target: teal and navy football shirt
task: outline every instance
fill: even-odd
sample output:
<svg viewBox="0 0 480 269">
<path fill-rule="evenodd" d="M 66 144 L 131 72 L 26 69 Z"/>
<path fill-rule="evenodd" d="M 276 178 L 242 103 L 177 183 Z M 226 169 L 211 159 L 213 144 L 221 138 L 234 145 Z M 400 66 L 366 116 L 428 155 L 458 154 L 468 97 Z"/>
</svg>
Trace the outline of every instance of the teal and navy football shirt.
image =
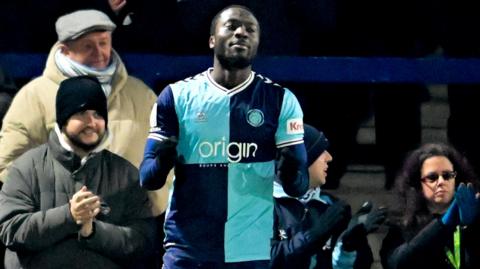
<svg viewBox="0 0 480 269">
<path fill-rule="evenodd" d="M 288 90 L 260 75 L 252 72 L 247 80 L 234 88 L 227 89 L 219 85 L 210 77 L 210 69 L 195 76 L 168 86 L 161 93 L 152 111 L 151 120 L 151 129 L 148 139 L 160 141 L 173 136 L 178 138 L 177 153 L 178 161 L 175 166 L 175 179 L 165 222 L 165 245 L 167 249 L 174 248 L 177 255 L 203 260 L 234 262 L 269 259 L 273 225 L 273 183 L 275 175 L 275 160 L 277 148 L 303 143 L 303 113 L 295 96 Z"/>
</svg>

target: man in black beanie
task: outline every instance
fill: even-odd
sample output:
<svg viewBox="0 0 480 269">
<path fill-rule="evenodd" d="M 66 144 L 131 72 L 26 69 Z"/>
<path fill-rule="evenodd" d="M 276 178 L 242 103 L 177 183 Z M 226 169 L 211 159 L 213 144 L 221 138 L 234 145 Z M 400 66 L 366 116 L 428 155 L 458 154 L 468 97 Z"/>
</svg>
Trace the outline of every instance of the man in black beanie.
<svg viewBox="0 0 480 269">
<path fill-rule="evenodd" d="M 68 79 L 61 82 L 56 98 L 56 120 L 59 128 L 72 146 L 78 148 L 79 152 L 88 151 L 94 148 L 101 142 L 105 135 L 108 121 L 107 100 L 102 90 L 101 85 L 97 78 L 86 76 L 81 76 Z M 67 126 L 68 120 L 73 121 Z"/>
<path fill-rule="evenodd" d="M 68 118 L 75 113 L 81 111 L 88 109 L 96 110 L 100 116 L 102 116 L 105 121 L 106 126 L 108 121 L 107 102 L 106 98 L 103 92 L 100 83 L 96 77 L 86 76 L 79 76 L 62 81 L 60 84 L 59 90 L 56 97 L 56 119 L 59 126 L 63 126 Z"/>
<path fill-rule="evenodd" d="M 307 153 L 307 159 L 310 182 L 310 188 L 304 196 L 299 198 L 292 197 L 286 194 L 281 185 L 275 182 L 274 187 L 275 210 L 274 219 L 274 236 L 272 241 L 271 262 L 271 268 L 297 268 L 301 269 L 314 268 L 318 269 L 335 267 L 350 268 L 370 268 L 373 261 L 372 253 L 367 240 L 367 234 L 374 231 L 383 223 L 386 213 L 385 209 L 372 209 L 372 203 L 367 202 L 352 218 L 349 205 L 335 197 L 322 191 L 320 187 L 326 183 L 328 164 L 333 158 L 327 150 L 329 143 L 324 133 L 309 125 L 304 123 L 304 141 Z"/>
<path fill-rule="evenodd" d="M 110 140 L 107 125 L 108 118 L 106 98 L 97 79 L 85 75 L 64 80 L 60 85 L 56 99 L 57 126 L 50 133 L 47 143 L 26 152 L 14 162 L 0 193 L 0 238 L 7 248 L 5 256 L 5 268 L 143 268 L 147 257 L 154 249 L 155 228 L 146 192 L 140 188 L 138 180 L 138 169 L 125 159 L 105 149 Z"/>
</svg>

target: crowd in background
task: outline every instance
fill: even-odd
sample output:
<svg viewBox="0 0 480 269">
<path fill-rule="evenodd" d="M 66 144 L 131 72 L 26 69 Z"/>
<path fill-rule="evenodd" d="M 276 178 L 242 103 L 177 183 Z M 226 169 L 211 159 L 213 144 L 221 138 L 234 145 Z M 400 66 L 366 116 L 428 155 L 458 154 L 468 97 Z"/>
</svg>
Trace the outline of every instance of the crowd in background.
<svg viewBox="0 0 480 269">
<path fill-rule="evenodd" d="M 206 0 L 127 1 L 125 5 L 115 9 L 107 1 L 19 1 L 7 0 L 1 2 L 0 33 L 5 42 L 0 42 L 0 52 L 47 52 L 56 39 L 55 29 L 51 27 L 60 15 L 82 8 L 94 8 L 106 12 L 119 27 L 113 37 L 118 52 L 141 52 L 180 55 L 207 55 L 211 53 L 207 43 L 210 19 L 222 7 L 231 3 L 243 4 L 255 12 L 262 27 L 260 55 L 341 56 L 367 56 L 423 57 L 440 53 L 452 57 L 475 57 L 480 55 L 480 38 L 474 33 L 480 20 L 475 13 L 475 2 L 470 0 L 454 1 L 449 0 L 393 1 L 309 0 L 256 1 Z M 399 162 L 407 151 L 413 149 L 420 141 L 420 104 L 429 98 L 424 85 L 334 84 L 300 84 L 288 81 L 285 85 L 294 89 L 306 111 L 306 119 L 330 135 L 332 151 L 339 157 L 333 166 L 330 185 L 335 188 L 352 155 L 351 149 L 355 144 L 355 135 L 361 122 L 374 112 L 376 117 L 376 134 L 381 156 L 392 155 L 384 160 L 387 176 L 386 189 L 391 187 Z M 474 135 L 460 138 L 463 134 L 479 134 L 478 128 L 461 122 L 465 115 L 476 111 L 469 105 L 458 105 L 469 101 L 474 102 L 480 98 L 470 85 L 451 85 L 449 96 L 452 105 L 449 136 L 454 144 L 467 153 L 474 163 L 480 163 L 474 155 L 468 153 L 468 145 L 475 145 L 475 150 L 480 147 L 476 145 Z M 407 124 L 403 128 L 411 131 L 401 137 L 391 131 L 399 120 Z M 327 112 L 336 117 L 325 118 L 323 112 Z"/>
<path fill-rule="evenodd" d="M 327 55 L 372 56 L 387 55 L 407 57 L 422 56 L 432 53 L 439 45 L 449 54 L 476 55 L 479 50 L 479 38 L 474 33 L 480 19 L 475 14 L 474 1 L 467 0 L 457 1 L 446 0 L 438 1 L 425 0 L 419 1 L 387 1 L 371 0 L 362 2 L 347 0 L 323 0 L 319 1 L 307 0 L 256 1 L 248 0 L 233 1 L 229 0 L 179 0 L 149 1 L 145 0 L 129 1 L 118 10 L 110 6 L 108 0 L 66 1 L 51 0 L 43 1 L 22 1 L 4 0 L 1 5 L 0 34 L 6 42 L 0 42 L 0 51 L 12 51 L 45 52 L 56 39 L 55 32 L 51 27 L 59 16 L 78 9 L 93 8 L 104 11 L 119 25 L 123 25 L 116 34 L 120 51 L 151 52 L 169 54 L 208 54 L 209 50 L 205 38 L 208 34 L 210 19 L 221 7 L 233 3 L 242 4 L 249 7 L 258 16 L 263 29 L 261 54 L 282 55 Z"/>
<path fill-rule="evenodd" d="M 436 1 L 426 0 L 388 1 L 370 0 L 361 2 L 348 0 L 274 0 L 258 1 L 206 0 L 127 1 L 119 6 L 122 1 L 107 0 L 103 1 L 19 1 L 7 0 L 1 3 L 0 34 L 7 42 L 0 42 L 0 52 L 47 52 L 56 39 L 55 30 L 51 27 L 60 15 L 82 8 L 94 8 L 106 12 L 118 26 L 113 38 L 118 53 L 137 52 L 182 55 L 211 55 L 207 40 L 210 19 L 221 8 L 232 3 L 245 5 L 255 13 L 262 28 L 260 55 L 331 56 L 361 56 L 426 57 L 433 54 L 442 54 L 453 57 L 474 57 L 480 55 L 480 38 L 474 32 L 480 20 L 475 14 L 474 1 L 468 0 L 456 1 L 448 0 Z M 357 131 L 361 123 L 374 112 L 376 121 L 376 142 L 381 163 L 385 166 L 386 178 L 385 189 L 391 188 L 400 163 L 406 152 L 418 146 L 421 140 L 420 105 L 429 98 L 425 85 L 413 84 L 357 84 L 297 83 L 289 81 L 281 83 L 295 92 L 304 108 L 306 120 L 327 133 L 331 139 L 331 151 L 338 157 L 332 167 L 329 181 L 325 188 L 337 188 L 355 149 Z M 472 85 L 451 85 L 449 94 L 452 113 L 450 117 L 448 134 L 451 141 L 475 163 L 480 163 L 472 153 L 480 147 L 474 138 L 480 129 L 463 121 L 465 116 L 476 112 L 474 106 L 462 104 L 479 100 L 478 91 L 472 91 Z M 410 131 L 400 133 L 396 131 L 397 122 L 402 122 L 402 129 Z"/>
<path fill-rule="evenodd" d="M 394 1 L 388 2 L 375 0 L 364 2 L 342 0 L 268 1 L 196 1 L 192 0 L 146 1 L 127 1 L 125 6 L 114 6 L 115 1 L 90 1 L 74 2 L 50 1 L 21 3 L 8 0 L 0 4 L 5 15 L 0 18 L 0 35 L 4 40 L 0 45 L 0 52 L 35 52 L 46 53 L 58 38 L 53 26 L 60 15 L 80 9 L 93 8 L 104 11 L 119 26 L 112 36 L 118 53 L 138 52 L 182 55 L 211 55 L 208 40 L 211 19 L 217 11 L 231 3 L 243 4 L 251 9 L 256 15 L 262 28 L 260 55 L 333 56 L 366 56 L 424 57 L 434 54 L 441 54 L 451 57 L 477 57 L 480 52 L 480 40 L 473 31 L 480 20 L 473 13 L 473 4 L 468 1 Z M 337 188 L 355 147 L 355 139 L 359 124 L 373 112 L 376 119 L 376 142 L 386 174 L 385 189 L 391 189 L 406 153 L 418 147 L 421 143 L 420 104 L 429 98 L 424 84 L 344 84 L 296 83 L 291 81 L 283 83 L 297 95 L 305 114 L 305 121 L 324 131 L 330 139 L 330 150 L 336 157 L 329 170 L 329 179 L 323 188 Z M 480 160 L 473 154 L 480 146 L 476 138 L 480 131 L 480 127 L 465 121 L 465 117 L 477 113 L 475 103 L 480 97 L 475 91 L 476 85 L 449 85 L 449 99 L 451 107 L 448 133 L 450 142 L 469 158 L 475 170 L 479 168 Z M 15 83 L 7 76 L 3 76 L 2 102 L 8 103 L 17 90 Z M 467 206 L 454 207 L 452 201 L 452 211 L 459 212 L 460 216 L 442 218 L 442 223 L 448 226 L 449 232 L 458 225 L 466 223 L 460 214 Z M 472 186 L 462 186 L 462 193 L 454 197 L 462 201 L 462 196 L 475 195 Z M 456 177 L 442 174 L 431 180 L 434 184 L 442 176 L 444 182 Z M 475 216 L 468 224 L 478 221 Z M 0 110 L 7 107 L 1 104 Z M 393 261 L 386 259 L 385 264 Z"/>
</svg>

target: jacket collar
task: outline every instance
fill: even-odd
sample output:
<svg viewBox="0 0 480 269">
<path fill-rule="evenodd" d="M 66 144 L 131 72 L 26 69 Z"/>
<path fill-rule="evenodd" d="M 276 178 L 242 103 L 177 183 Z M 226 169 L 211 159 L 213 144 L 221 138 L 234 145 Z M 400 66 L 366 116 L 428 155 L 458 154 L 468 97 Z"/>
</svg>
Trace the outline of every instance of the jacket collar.
<svg viewBox="0 0 480 269">
<path fill-rule="evenodd" d="M 47 77 L 51 80 L 58 84 L 67 78 L 57 67 L 55 61 L 55 55 L 56 51 L 60 49 L 60 43 L 58 42 L 54 44 L 49 53 L 44 71 L 43 72 L 43 76 Z M 112 86 L 112 91 L 107 99 L 110 100 L 117 94 L 122 90 L 125 90 L 124 87 L 127 81 L 128 75 L 126 68 L 120 57 L 118 57 L 119 62 L 118 63 L 117 70 L 113 76 L 111 84 Z M 112 54 L 116 55 L 118 56 L 117 52 L 112 48 Z"/>
<path fill-rule="evenodd" d="M 286 198 L 295 199 L 299 201 L 304 204 L 305 204 L 312 200 L 316 200 L 321 202 L 325 204 L 330 204 L 332 203 L 330 198 L 326 195 L 322 195 L 321 188 L 317 187 L 313 189 L 309 189 L 302 197 L 293 197 L 286 194 L 281 185 L 281 184 L 276 181 L 274 181 L 274 187 L 273 194 L 274 198 Z"/>
</svg>

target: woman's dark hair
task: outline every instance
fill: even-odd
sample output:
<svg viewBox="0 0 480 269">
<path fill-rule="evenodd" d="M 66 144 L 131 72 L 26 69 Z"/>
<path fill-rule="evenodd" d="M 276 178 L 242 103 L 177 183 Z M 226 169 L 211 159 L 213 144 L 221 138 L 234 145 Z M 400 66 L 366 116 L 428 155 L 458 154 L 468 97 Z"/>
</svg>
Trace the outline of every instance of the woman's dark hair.
<svg viewBox="0 0 480 269">
<path fill-rule="evenodd" d="M 440 156 L 444 156 L 452 163 L 454 171 L 457 172 L 455 183 L 456 187 L 462 182 L 466 184 L 470 182 L 478 187 L 477 178 L 472 167 L 469 163 L 467 159 L 454 148 L 452 146 L 440 143 L 430 143 L 424 145 L 410 153 L 405 160 L 403 167 L 396 179 L 396 186 L 402 203 L 404 207 L 403 209 L 402 226 L 412 228 L 415 230 L 420 229 L 430 221 L 432 216 L 427 207 L 427 203 L 422 191 L 421 182 L 421 171 L 424 161 L 431 157 Z"/>
</svg>

